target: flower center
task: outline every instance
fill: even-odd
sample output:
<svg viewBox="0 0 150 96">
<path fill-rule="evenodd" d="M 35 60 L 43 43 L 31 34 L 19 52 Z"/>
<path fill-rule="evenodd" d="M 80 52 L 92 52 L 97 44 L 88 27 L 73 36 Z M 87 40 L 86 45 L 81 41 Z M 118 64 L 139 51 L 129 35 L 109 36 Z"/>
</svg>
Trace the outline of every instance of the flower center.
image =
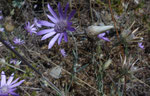
<svg viewBox="0 0 150 96">
<path fill-rule="evenodd" d="M 0 88 L 1 93 L 8 93 L 9 88 L 7 87 L 9 86 L 5 85 Z"/>
<path fill-rule="evenodd" d="M 55 32 L 61 33 L 65 31 L 66 31 L 67 23 L 64 21 L 59 21 L 59 22 L 55 24 L 54 28 Z"/>
</svg>

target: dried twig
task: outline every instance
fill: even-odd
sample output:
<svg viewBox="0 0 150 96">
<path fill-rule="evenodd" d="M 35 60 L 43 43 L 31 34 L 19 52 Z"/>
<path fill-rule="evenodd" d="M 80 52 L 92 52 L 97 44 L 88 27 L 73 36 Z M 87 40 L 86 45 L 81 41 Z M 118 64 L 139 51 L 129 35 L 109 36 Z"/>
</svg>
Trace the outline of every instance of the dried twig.
<svg viewBox="0 0 150 96">
<path fill-rule="evenodd" d="M 116 26 L 117 24 L 116 23 L 116 19 L 115 21 L 114 15 L 112 11 L 111 2 L 111 0 L 109 0 L 109 7 L 111 14 L 112 19 L 114 23 L 114 25 L 118 39 L 119 41 L 120 39 L 120 38 L 118 30 Z M 121 45 L 120 44 L 121 54 L 123 58 L 125 57 L 124 52 L 124 51 Z M 124 84 L 125 82 L 124 86 L 125 84 L 124 89 L 124 94 L 126 90 L 126 75 L 125 77 L 125 81 Z"/>
<path fill-rule="evenodd" d="M 58 93 L 63 96 L 60 90 L 51 82 L 45 77 L 43 76 L 41 72 L 40 72 L 32 66 L 29 62 L 25 60 L 25 58 L 20 55 L 16 50 L 12 48 L 3 40 L 1 36 L 0 37 L 0 42 L 1 42 L 11 51 L 17 56 L 21 59 L 21 61 L 33 70 L 39 75 L 41 76 L 44 81 L 48 82 L 49 86 L 53 89 Z"/>
</svg>

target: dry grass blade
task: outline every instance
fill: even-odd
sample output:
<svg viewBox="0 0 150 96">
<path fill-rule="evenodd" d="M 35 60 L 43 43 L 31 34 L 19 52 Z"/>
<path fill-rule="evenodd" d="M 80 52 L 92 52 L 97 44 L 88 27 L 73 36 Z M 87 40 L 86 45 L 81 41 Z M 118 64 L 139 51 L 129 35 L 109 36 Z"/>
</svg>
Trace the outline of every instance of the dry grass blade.
<svg viewBox="0 0 150 96">
<path fill-rule="evenodd" d="M 31 53 L 33 53 L 40 57 L 41 59 L 47 61 L 45 62 L 50 62 L 52 64 L 56 66 L 59 66 L 53 62 L 45 55 L 41 55 L 41 54 L 31 50 L 27 50 Z M 84 81 L 79 78 L 75 76 L 75 78 L 84 84 L 88 86 L 92 89 L 100 93 L 100 91 L 95 88 Z M 66 72 L 67 74 L 72 75 L 70 72 L 62 68 L 62 71 Z M 106 96 L 105 93 L 104 96 Z"/>
</svg>

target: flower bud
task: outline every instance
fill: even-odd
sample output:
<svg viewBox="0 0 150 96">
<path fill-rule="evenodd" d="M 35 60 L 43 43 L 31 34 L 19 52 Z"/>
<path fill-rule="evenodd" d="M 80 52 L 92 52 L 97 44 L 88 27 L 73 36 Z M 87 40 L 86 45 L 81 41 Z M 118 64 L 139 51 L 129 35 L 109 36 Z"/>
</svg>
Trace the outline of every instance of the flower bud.
<svg viewBox="0 0 150 96">
<path fill-rule="evenodd" d="M 14 25 L 11 17 L 6 17 L 4 26 L 5 26 L 6 31 L 11 32 L 14 30 L 15 26 Z"/>
<path fill-rule="evenodd" d="M 93 37 L 98 35 L 99 34 L 111 29 L 115 27 L 113 26 L 97 26 L 91 25 L 93 26 L 89 26 L 86 30 L 88 36 L 92 38 Z"/>
</svg>

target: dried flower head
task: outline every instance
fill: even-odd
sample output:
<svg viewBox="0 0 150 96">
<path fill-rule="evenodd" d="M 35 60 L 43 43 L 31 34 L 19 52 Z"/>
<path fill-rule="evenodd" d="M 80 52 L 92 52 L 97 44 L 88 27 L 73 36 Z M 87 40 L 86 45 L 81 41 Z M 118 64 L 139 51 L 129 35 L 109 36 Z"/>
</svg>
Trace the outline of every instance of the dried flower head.
<svg viewBox="0 0 150 96">
<path fill-rule="evenodd" d="M 128 29 L 127 27 L 124 31 L 123 29 L 123 32 L 121 34 L 122 39 L 124 39 L 127 43 L 138 42 L 142 42 L 143 38 L 141 37 L 139 37 L 135 34 L 138 34 L 135 32 L 137 32 L 139 28 L 137 28 L 132 31 L 131 29 L 135 23 L 135 20 Z"/>
<path fill-rule="evenodd" d="M 133 31 L 130 30 L 130 28 L 126 30 L 124 30 L 121 34 L 122 40 L 128 43 L 129 44 L 133 43 L 134 42 L 138 43 L 138 46 L 142 49 L 144 49 L 144 46 L 142 45 L 143 37 L 139 37 L 135 35 L 135 32 L 137 32 L 138 28 Z"/>
<path fill-rule="evenodd" d="M 123 73 L 132 74 L 133 74 L 133 73 L 138 71 L 142 69 L 143 68 L 138 68 L 134 66 L 137 62 L 138 60 L 139 59 L 135 60 L 130 56 L 128 58 L 125 56 L 123 61 L 122 56 L 121 58 L 122 64 L 123 62 L 122 69 L 124 70 L 121 70 L 125 72 Z"/>
<path fill-rule="evenodd" d="M 43 20 L 39 21 L 40 24 L 44 26 L 49 27 L 48 29 L 45 29 L 38 32 L 37 35 L 45 35 L 40 39 L 43 40 L 44 40 L 50 37 L 54 36 L 49 43 L 48 48 L 48 49 L 52 48 L 52 47 L 58 38 L 58 44 L 59 46 L 61 42 L 63 37 L 64 37 L 64 41 L 67 42 L 68 40 L 67 30 L 71 31 L 75 31 L 75 30 L 72 26 L 71 28 L 72 22 L 70 22 L 71 19 L 75 13 L 75 10 L 70 13 L 68 17 L 67 16 L 67 12 L 69 5 L 69 3 L 66 5 L 64 13 L 62 8 L 59 2 L 58 4 L 58 8 L 59 18 L 48 3 L 48 5 L 47 5 L 49 10 L 51 14 L 52 15 L 48 15 L 47 13 L 47 16 L 52 22 L 53 23 L 46 21 Z"/>
<path fill-rule="evenodd" d="M 25 28 L 27 31 L 28 32 L 32 35 L 32 33 L 37 33 L 36 30 L 37 30 L 34 26 L 34 24 L 30 25 L 30 22 L 27 22 L 26 26 L 25 24 Z"/>
<path fill-rule="evenodd" d="M 135 42 L 140 42 L 144 39 L 141 37 L 137 37 L 135 34 L 136 31 L 137 33 L 138 28 L 136 29 L 133 31 L 132 31 L 129 29 L 125 30 L 121 33 L 121 37 L 125 38 L 123 39 L 127 41 L 126 42 L 130 43 Z"/>
<path fill-rule="evenodd" d="M 64 49 L 60 49 L 60 51 L 64 58 L 65 57 L 67 56 L 65 50 Z"/>
<path fill-rule="evenodd" d="M 6 81 L 6 76 L 4 72 L 2 70 L 1 74 L 1 78 L 0 87 L 0 96 L 9 96 L 10 94 L 14 96 L 20 96 L 14 92 L 16 90 L 15 86 L 16 87 L 23 83 L 25 81 L 23 80 L 22 80 L 17 83 L 17 82 L 19 79 L 18 77 L 16 80 L 12 81 L 14 77 L 14 73 L 13 75 L 12 73 L 7 82 Z"/>
</svg>

